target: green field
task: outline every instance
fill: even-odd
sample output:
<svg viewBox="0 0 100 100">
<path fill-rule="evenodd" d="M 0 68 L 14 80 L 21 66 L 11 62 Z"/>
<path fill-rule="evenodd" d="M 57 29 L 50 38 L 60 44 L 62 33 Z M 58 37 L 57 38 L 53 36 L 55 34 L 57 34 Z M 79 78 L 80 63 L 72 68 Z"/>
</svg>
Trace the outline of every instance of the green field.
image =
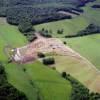
<svg viewBox="0 0 100 100">
<path fill-rule="evenodd" d="M 85 57 L 90 61 L 100 70 L 100 53 L 99 55 L 100 47 L 100 43 L 99 45 L 100 41 L 100 35 L 99 34 L 97 35 L 93 35 L 82 37 L 67 39 L 65 39 L 70 47 L 77 51 L 78 52 Z"/>
<path fill-rule="evenodd" d="M 54 56 L 56 62 L 54 66 L 56 67 L 57 71 L 61 72 L 59 73 L 66 72 L 68 73 L 78 80 L 92 91 L 100 92 L 100 86 L 99 88 L 98 84 L 100 81 L 100 75 L 91 65 L 91 64 L 81 59 L 77 59 L 77 57 L 75 58 L 76 57 L 66 56 Z"/>
<path fill-rule="evenodd" d="M 61 77 L 58 72 L 54 71 L 46 66 L 42 65 L 41 63 L 36 61 L 34 64 L 27 64 L 23 65 L 12 63 L 9 64 L 7 63 L 8 59 L 4 51 L 5 46 L 8 45 L 12 46 L 13 47 L 19 47 L 25 45 L 27 42 L 25 38 L 17 29 L 17 27 L 13 26 L 10 25 L 5 22 L 5 19 L 1 18 L 0 21 L 1 22 L 0 25 L 0 61 L 2 61 L 5 66 L 5 70 L 7 74 L 8 81 L 16 88 L 21 91 L 25 93 L 29 100 L 38 100 L 36 99 L 40 94 L 40 96 L 42 99 L 43 100 L 62 100 L 60 99 L 66 100 L 70 100 L 70 97 L 72 88 L 69 82 L 65 80 L 62 78 Z M 22 69 L 25 68 L 26 70 L 26 72 Z"/>
<path fill-rule="evenodd" d="M 22 46 L 27 44 L 27 41 L 25 37 L 19 32 L 17 27 L 10 25 L 6 23 L 4 18 L 0 18 L 0 61 L 2 61 L 5 66 L 5 69 L 9 83 L 10 83 L 19 90 L 25 93 L 28 98 L 28 100 L 36 100 L 36 99 L 40 94 L 40 97 L 44 100 L 70 100 L 70 97 L 72 88 L 69 82 L 61 78 L 61 77 L 58 72 L 55 71 L 51 69 L 37 61 L 33 63 L 29 64 L 22 65 L 13 63 L 7 64 L 8 58 L 4 51 L 4 50 L 6 46 L 10 46 L 14 48 Z M 85 12 L 79 16 L 69 20 L 65 20 L 47 23 L 34 26 L 37 31 L 41 30 L 43 28 L 48 30 L 52 30 L 52 33 L 53 37 L 56 37 L 62 40 L 62 41 L 66 41 L 68 45 L 83 56 L 85 57 L 94 65 L 99 69 L 100 69 L 100 53 L 99 55 L 100 47 L 99 43 L 100 41 L 100 35 L 93 35 L 82 37 L 72 38 L 68 39 L 63 37 L 67 35 L 73 35 L 77 34 L 78 31 L 82 30 L 87 27 L 90 23 L 96 23 L 100 26 L 100 15 L 98 9 L 94 10 L 89 7 L 93 4 L 89 3 L 88 6 L 83 8 Z M 57 71 L 61 72 L 65 71 L 70 74 L 81 82 L 85 85 L 91 90 L 96 91 L 100 91 L 100 89 L 98 84 L 100 81 L 100 75 L 91 66 L 91 65 L 85 62 L 76 59 L 71 57 L 55 56 L 56 63 L 55 66 L 57 70 Z M 64 34 L 57 34 L 57 30 L 60 30 L 58 29 L 62 29 L 64 30 Z M 25 72 L 23 68 L 27 70 Z M 96 4 L 99 0 L 95 2 Z"/>
<path fill-rule="evenodd" d="M 42 29 L 43 28 L 48 30 L 52 30 L 52 36 L 55 37 L 59 37 L 57 38 L 62 37 L 63 37 L 67 35 L 73 35 L 77 34 L 78 31 L 82 30 L 89 25 L 88 19 L 87 21 L 84 17 L 80 16 L 78 16 L 74 18 L 69 20 L 70 19 L 66 20 L 59 21 L 47 23 L 34 26 L 36 27 L 34 28 L 38 31 Z M 63 29 L 64 31 L 64 33 L 63 34 L 59 34 L 58 35 L 57 30 L 61 29 L 59 30 Z"/>
</svg>

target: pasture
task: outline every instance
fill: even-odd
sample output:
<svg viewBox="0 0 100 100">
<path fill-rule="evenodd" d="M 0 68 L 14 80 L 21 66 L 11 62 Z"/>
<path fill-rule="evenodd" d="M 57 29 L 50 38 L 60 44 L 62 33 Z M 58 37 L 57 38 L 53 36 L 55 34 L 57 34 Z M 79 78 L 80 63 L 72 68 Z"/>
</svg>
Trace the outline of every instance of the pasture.
<svg viewBox="0 0 100 100">
<path fill-rule="evenodd" d="M 83 84 L 91 90 L 91 91 L 100 92 L 100 86 L 99 88 L 100 78 L 100 73 L 97 72 L 99 71 L 95 70 L 95 69 L 91 64 L 84 60 L 75 58 L 76 57 L 66 56 L 54 56 L 56 63 L 55 65 L 52 65 L 56 67 L 57 71 L 59 71 L 61 73 L 65 71 L 66 72 L 70 74 L 77 79 Z"/>
<path fill-rule="evenodd" d="M 17 27 L 13 26 L 10 25 L 6 23 L 5 19 L 1 18 L 0 21 L 1 22 L 0 25 L 0 61 L 2 61 L 5 66 L 5 70 L 7 75 L 8 81 L 10 83 L 16 88 L 21 91 L 25 93 L 28 98 L 28 100 L 38 100 L 36 99 L 40 96 L 42 99 L 43 100 L 62 100 L 60 99 L 66 100 L 70 100 L 70 97 L 72 88 L 70 83 L 62 78 L 59 74 L 58 72 L 54 71 L 46 66 L 42 65 L 41 63 L 37 61 L 31 64 L 23 64 L 25 65 L 13 63 L 8 63 L 8 58 L 4 51 L 5 46 L 9 45 L 13 47 L 14 48 L 23 46 L 28 43 L 27 42 L 26 38 L 17 30 Z"/>
<path fill-rule="evenodd" d="M 84 8 L 83 6 L 84 12 L 82 15 L 83 16 L 91 23 L 95 23 L 96 25 L 100 25 L 100 16 L 99 12 L 100 14 L 100 9 L 93 8 L 90 6 L 94 6 L 92 5 L 97 4 L 97 6 L 100 2 L 100 0 L 96 0 L 95 2 L 87 4 Z"/>
<path fill-rule="evenodd" d="M 64 20 L 53 22 L 51 22 L 47 23 L 34 26 L 37 31 L 43 30 L 41 29 L 44 28 L 45 30 L 52 31 L 51 35 L 54 37 L 60 38 L 65 36 L 68 35 L 73 35 L 77 34 L 78 31 L 82 30 L 88 26 L 89 24 L 88 20 L 84 19 L 86 18 L 82 16 L 78 16 L 74 18 L 69 20 L 70 19 Z M 62 33 L 64 34 L 58 34 L 57 32 L 58 30 L 62 30 L 62 28 L 64 32 Z"/>
<path fill-rule="evenodd" d="M 98 68 L 100 71 L 100 53 L 99 55 L 100 47 L 100 43 L 99 45 L 100 41 L 100 35 L 99 34 L 93 35 L 83 37 L 73 38 L 67 39 L 63 39 L 67 41 L 68 45 L 76 51 L 80 53 L 81 55 L 85 57 L 91 62 L 93 63 L 91 64 L 94 64 L 96 68 Z"/>
</svg>

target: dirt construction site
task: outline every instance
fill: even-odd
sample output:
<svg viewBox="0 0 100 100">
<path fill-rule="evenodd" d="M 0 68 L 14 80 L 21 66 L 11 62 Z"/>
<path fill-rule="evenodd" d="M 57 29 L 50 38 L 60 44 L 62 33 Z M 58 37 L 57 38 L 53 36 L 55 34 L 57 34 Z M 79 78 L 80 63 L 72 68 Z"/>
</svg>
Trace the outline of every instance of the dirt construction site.
<svg viewBox="0 0 100 100">
<path fill-rule="evenodd" d="M 78 59 L 82 59 L 80 55 L 67 46 L 64 45 L 62 41 L 56 38 L 45 38 L 41 36 L 37 36 L 38 38 L 33 42 L 25 46 L 18 48 L 17 48 L 11 51 L 14 51 L 13 59 L 17 62 L 21 62 L 24 63 L 29 61 L 33 61 L 37 59 L 39 57 L 37 56 L 39 52 L 46 54 L 47 53 L 52 53 L 57 55 L 68 56 L 76 57 Z"/>
</svg>

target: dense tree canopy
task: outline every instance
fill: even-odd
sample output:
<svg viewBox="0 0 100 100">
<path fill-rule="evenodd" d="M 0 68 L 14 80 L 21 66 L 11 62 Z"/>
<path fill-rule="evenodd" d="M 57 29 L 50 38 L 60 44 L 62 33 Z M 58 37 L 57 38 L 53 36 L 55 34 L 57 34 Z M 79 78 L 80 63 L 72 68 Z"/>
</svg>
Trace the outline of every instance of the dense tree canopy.
<svg viewBox="0 0 100 100">
<path fill-rule="evenodd" d="M 27 100 L 26 96 L 21 92 L 19 91 L 10 84 L 8 83 L 6 75 L 3 64 L 0 62 L 0 100 Z"/>
<path fill-rule="evenodd" d="M 46 22 L 58 20 L 67 18 L 71 18 L 71 16 L 69 15 L 61 14 L 57 12 L 60 11 L 65 11 L 76 14 L 77 15 L 79 15 L 79 12 L 83 12 L 83 10 L 78 7 L 78 6 L 82 5 L 81 6 L 85 4 L 86 3 L 85 0 L 81 1 L 77 0 L 0 0 L 0 16 L 6 16 L 7 18 L 8 23 L 21 26 L 21 27 L 24 26 L 25 23 L 26 25 L 25 26 L 29 25 L 29 23 L 36 24 Z M 27 23 L 26 23 L 26 19 L 23 18 L 25 17 L 25 18 L 27 17 L 30 21 Z M 23 20 L 21 25 L 20 19 L 21 20 Z M 89 1 L 94 1 L 92 0 L 86 0 Z"/>
</svg>

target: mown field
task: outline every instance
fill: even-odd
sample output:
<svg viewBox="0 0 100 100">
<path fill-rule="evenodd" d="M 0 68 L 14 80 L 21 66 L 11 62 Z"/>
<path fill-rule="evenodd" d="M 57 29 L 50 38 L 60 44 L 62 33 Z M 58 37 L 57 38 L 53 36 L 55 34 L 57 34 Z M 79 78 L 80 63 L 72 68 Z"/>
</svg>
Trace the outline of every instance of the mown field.
<svg viewBox="0 0 100 100">
<path fill-rule="evenodd" d="M 99 45 L 100 41 L 100 35 L 98 34 L 99 35 L 94 35 L 83 37 L 74 38 L 68 39 L 67 40 L 68 45 L 71 45 L 69 46 L 78 52 L 85 57 L 90 61 L 100 70 L 100 53 L 99 55 L 100 47 L 100 43 Z"/>
<path fill-rule="evenodd" d="M 69 20 L 65 20 L 53 22 L 43 24 L 37 25 L 35 27 L 36 30 L 39 31 L 43 28 L 49 31 L 50 29 L 52 32 L 52 36 L 55 37 L 59 38 L 60 36 L 60 38 L 65 36 L 68 35 L 73 35 L 77 34 L 78 31 L 82 30 L 89 25 L 88 19 L 87 21 L 83 16 L 78 16 L 74 18 Z M 57 30 L 61 30 L 62 28 L 64 30 L 63 34 L 59 34 L 58 35 Z"/>
<path fill-rule="evenodd" d="M 95 70 L 95 69 L 91 64 L 84 60 L 69 56 L 54 56 L 56 63 L 54 66 L 56 67 L 57 71 L 59 71 L 61 73 L 65 71 L 66 72 L 70 74 L 77 79 L 83 84 L 91 90 L 91 91 L 100 92 L 100 86 L 99 88 L 100 78 L 100 73 L 97 73 L 99 72 Z"/>
<path fill-rule="evenodd" d="M 38 62 L 36 62 L 33 64 L 27 64 L 23 65 L 12 63 L 8 64 L 7 61 L 8 61 L 8 57 L 6 55 L 4 51 L 5 46 L 8 45 L 12 46 L 13 47 L 17 47 L 25 45 L 27 42 L 25 38 L 17 29 L 17 27 L 13 26 L 10 25 L 5 22 L 5 19 L 1 18 L 0 21 L 1 22 L 0 25 L 0 61 L 2 61 L 5 66 L 5 70 L 7 74 L 8 81 L 16 88 L 21 91 L 25 93 L 29 100 L 37 100 L 36 98 L 40 97 L 39 96 L 43 99 L 41 100 L 62 100 L 60 99 L 66 100 L 70 100 L 70 97 L 72 88 L 69 82 L 61 78 L 61 76 L 57 73 L 59 72 L 54 71 L 46 66 L 45 66 Z M 25 70 L 27 71 L 24 71 Z"/>
</svg>

